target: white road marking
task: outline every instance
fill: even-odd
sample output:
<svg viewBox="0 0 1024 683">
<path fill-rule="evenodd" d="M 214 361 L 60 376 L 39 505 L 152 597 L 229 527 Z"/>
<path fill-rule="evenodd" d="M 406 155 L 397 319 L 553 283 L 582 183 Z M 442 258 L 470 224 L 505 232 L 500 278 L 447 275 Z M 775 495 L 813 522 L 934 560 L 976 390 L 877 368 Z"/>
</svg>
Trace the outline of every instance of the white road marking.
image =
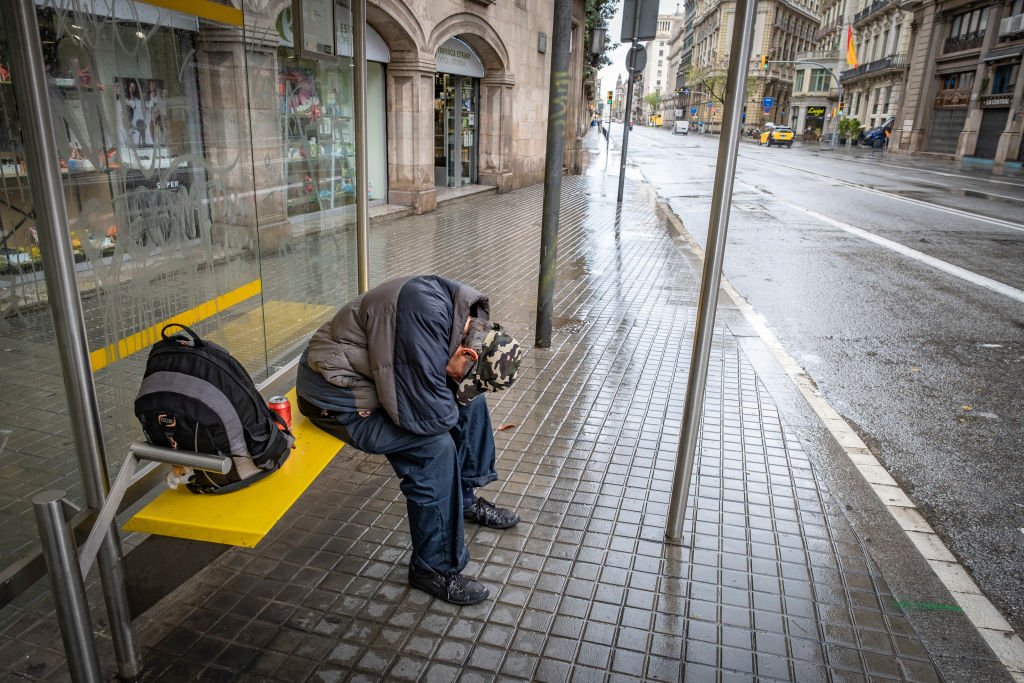
<svg viewBox="0 0 1024 683">
<path fill-rule="evenodd" d="M 841 415 L 829 404 L 810 376 L 788 352 L 768 326 L 766 321 L 735 289 L 723 274 L 720 285 L 756 332 L 835 440 L 916 548 L 1015 681 L 1024 683 L 1024 642 L 996 609 L 919 512 L 914 504 Z M 700 259 L 704 261 L 704 252 L 670 207 L 665 213 L 681 237 Z"/>
<path fill-rule="evenodd" d="M 992 224 L 1001 227 L 1017 231 L 1024 232 L 1024 225 L 1010 221 L 985 216 L 975 213 L 943 206 L 885 191 L 830 176 L 823 176 L 819 173 L 783 164 L 779 164 L 798 173 L 811 176 L 819 180 L 826 180 L 832 183 L 865 192 L 884 196 L 891 199 L 927 208 L 955 216 Z"/>
<path fill-rule="evenodd" d="M 792 203 L 775 198 L 775 201 L 808 215 L 815 219 L 828 223 L 849 233 L 901 254 L 936 269 L 1010 298 L 1024 304 L 1024 291 L 978 274 L 870 232 Z"/>
<path fill-rule="evenodd" d="M 1006 185 L 1016 187 L 1020 187 L 1024 186 L 1020 183 L 990 178 L 985 178 L 948 172 L 939 171 L 912 166 L 908 166 L 889 162 L 889 166 L 896 168 L 900 168 L 917 172 L 928 173 L 947 177 Z M 864 165 L 870 165 L 865 162 L 858 160 L 853 163 L 858 163 Z"/>
<path fill-rule="evenodd" d="M 988 223 L 1009 229 L 1024 232 L 1024 225 L 948 207 L 872 188 L 865 187 L 854 183 L 837 179 L 832 179 L 836 183 L 865 192 L 882 195 L 888 198 L 927 208 L 951 215 Z"/>
</svg>

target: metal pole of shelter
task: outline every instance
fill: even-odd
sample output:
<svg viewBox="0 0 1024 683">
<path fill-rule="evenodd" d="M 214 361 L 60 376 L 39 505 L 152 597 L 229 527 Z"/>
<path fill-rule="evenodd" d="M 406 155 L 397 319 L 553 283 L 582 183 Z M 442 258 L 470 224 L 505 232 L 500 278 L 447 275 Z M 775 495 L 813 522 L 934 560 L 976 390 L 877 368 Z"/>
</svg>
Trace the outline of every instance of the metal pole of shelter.
<svg viewBox="0 0 1024 683">
<path fill-rule="evenodd" d="M 367 70 L 366 51 L 366 0 L 352 0 L 352 20 L 353 42 L 355 141 L 356 228 L 358 291 L 361 295 L 369 289 L 368 225 L 368 180 L 366 93 Z"/>
<path fill-rule="evenodd" d="M 556 273 L 557 236 L 559 221 L 560 197 L 564 151 L 564 138 L 567 107 L 569 68 L 569 44 L 571 31 L 572 11 L 572 0 L 556 0 L 553 15 L 551 69 L 550 73 L 544 191 L 542 215 L 542 230 L 538 287 L 535 343 L 538 348 L 549 348 L 551 343 L 553 303 Z"/>
<path fill-rule="evenodd" d="M 15 56 L 12 68 L 24 143 L 24 149 L 44 268 L 45 280 L 68 402 L 68 409 L 86 503 L 93 510 L 101 510 L 110 487 L 103 442 L 100 413 L 92 373 L 84 317 L 78 292 L 74 259 L 68 232 L 69 224 L 63 191 L 50 103 L 47 88 L 50 81 L 44 67 L 35 3 L 31 0 L 16 0 L 8 6 L 14 29 L 12 39 Z M 134 679 L 142 672 L 142 661 L 127 599 L 120 540 L 116 524 L 112 523 L 98 552 L 99 568 L 119 673 L 122 678 Z"/>
<path fill-rule="evenodd" d="M 64 514 L 63 491 L 52 490 L 42 492 L 33 497 L 32 501 L 48 573 L 49 582 L 59 625 L 65 647 L 69 672 L 73 682 L 96 683 L 103 680 L 94 638 L 92 622 L 74 540 Z"/>
<path fill-rule="evenodd" d="M 744 100 L 745 81 L 750 57 L 757 0 L 736 0 L 736 21 L 731 47 L 722 135 L 719 147 L 704 265 L 698 305 L 694 342 L 688 377 L 683 419 L 666 530 L 666 537 L 677 541 L 681 536 L 700 427 L 723 261 L 740 136 L 739 129 Z"/>
</svg>

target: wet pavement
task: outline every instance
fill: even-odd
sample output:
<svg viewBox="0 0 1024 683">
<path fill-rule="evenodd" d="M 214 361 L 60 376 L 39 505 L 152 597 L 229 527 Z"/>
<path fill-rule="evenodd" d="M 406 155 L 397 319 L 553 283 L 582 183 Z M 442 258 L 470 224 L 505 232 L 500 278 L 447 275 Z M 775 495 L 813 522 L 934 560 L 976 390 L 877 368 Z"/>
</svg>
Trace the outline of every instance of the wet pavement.
<svg viewBox="0 0 1024 683">
<path fill-rule="evenodd" d="M 910 593 L 885 542 L 903 532 L 876 520 L 879 535 L 873 542 L 862 535 L 862 524 L 831 488 L 832 453 L 788 423 L 785 394 L 755 369 L 748 339 L 720 320 L 713 347 L 699 452 L 681 545 L 664 539 L 695 314 L 699 269 L 665 218 L 650 187 L 630 179 L 623 207 L 615 207 L 616 179 L 594 163 L 589 174 L 564 179 L 552 348 L 530 350 L 516 386 L 490 399 L 494 425 L 513 425 L 497 433 L 499 481 L 481 491 L 501 505 L 516 507 L 524 521 L 507 531 L 466 528 L 472 560 L 468 570 L 491 588 L 491 599 L 475 607 L 456 608 L 407 587 L 406 568 L 409 553 L 403 496 L 385 458 L 345 448 L 257 549 L 232 549 L 138 620 L 148 680 L 329 681 L 394 680 L 606 680 L 723 681 L 1012 680 L 947 595 Z M 470 283 L 491 295 L 493 315 L 525 342 L 533 341 L 542 187 L 452 202 L 430 215 L 405 217 L 373 226 L 372 280 L 431 270 Z M 47 595 L 26 596 L 0 625 L 0 661 L 6 676 L 66 680 L 60 641 Z M 108 637 L 100 637 L 105 671 L 114 670 Z M 100 608 L 93 617 L 102 630 L 105 619 Z"/>
</svg>

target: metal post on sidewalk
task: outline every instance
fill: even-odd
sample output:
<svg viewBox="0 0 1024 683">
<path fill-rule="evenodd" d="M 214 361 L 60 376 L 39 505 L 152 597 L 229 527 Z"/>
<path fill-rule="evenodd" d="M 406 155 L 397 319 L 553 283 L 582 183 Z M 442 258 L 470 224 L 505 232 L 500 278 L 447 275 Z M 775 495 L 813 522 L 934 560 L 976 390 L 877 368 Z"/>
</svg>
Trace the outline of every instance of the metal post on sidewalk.
<svg viewBox="0 0 1024 683">
<path fill-rule="evenodd" d="M 367 70 L 366 53 L 366 0 L 352 0 L 351 6 L 352 14 L 355 117 L 355 132 L 356 218 L 357 266 L 358 291 L 361 295 L 369 289 L 368 226 L 368 180 L 366 93 Z"/>
<path fill-rule="evenodd" d="M 554 7 L 552 38 L 551 70 L 550 74 L 545 172 L 540 259 L 540 269 L 538 286 L 535 346 L 547 349 L 551 345 L 552 318 L 556 271 L 557 236 L 559 220 L 560 200 L 569 73 L 569 43 L 571 31 L 572 5 L 571 0 L 556 0 Z"/>
<path fill-rule="evenodd" d="M 97 683 L 103 680 L 94 638 L 92 622 L 75 544 L 64 514 L 63 501 L 64 491 L 50 490 L 35 495 L 32 501 L 48 575 L 51 592 L 64 645 L 71 679 L 76 683 Z"/>
<path fill-rule="evenodd" d="M 723 129 L 718 154 L 703 273 L 698 303 L 696 325 L 684 407 L 684 411 L 666 530 L 667 539 L 677 540 L 681 538 L 703 407 L 710 354 L 735 175 L 737 153 L 740 136 L 739 127 L 744 100 L 745 81 L 750 57 L 757 0 L 737 0 L 735 26 L 731 45 Z"/>
<path fill-rule="evenodd" d="M 13 30 L 11 36 L 14 57 L 12 61 L 13 83 L 22 124 L 21 128 L 30 187 L 44 267 L 44 276 L 68 402 L 68 409 L 86 504 L 93 510 L 101 510 L 110 486 L 103 442 L 100 413 L 93 379 L 83 313 L 79 296 L 58 158 L 48 87 L 52 79 L 45 72 L 35 2 L 31 0 L 12 0 L 6 7 Z M 127 598 L 120 540 L 116 525 L 111 524 L 98 551 L 99 566 L 119 675 L 127 680 L 137 678 L 142 670 L 142 661 Z"/>
<path fill-rule="evenodd" d="M 620 153 L 620 163 L 617 193 L 617 203 L 622 204 L 624 189 L 624 180 L 627 158 L 628 142 L 632 119 L 632 100 L 635 76 L 633 71 L 629 69 L 626 98 L 626 114 L 623 124 L 623 135 Z M 634 36 L 638 28 L 640 12 L 639 8 L 635 11 L 634 20 Z M 631 49 L 631 54 L 637 50 L 637 43 L 634 39 Z"/>
</svg>

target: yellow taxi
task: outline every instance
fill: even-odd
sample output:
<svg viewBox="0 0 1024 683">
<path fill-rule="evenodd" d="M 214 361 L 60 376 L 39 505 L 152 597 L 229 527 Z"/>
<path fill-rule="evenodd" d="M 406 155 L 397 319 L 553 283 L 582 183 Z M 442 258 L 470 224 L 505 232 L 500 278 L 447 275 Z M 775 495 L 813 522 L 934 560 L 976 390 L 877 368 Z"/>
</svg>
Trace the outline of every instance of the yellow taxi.
<svg viewBox="0 0 1024 683">
<path fill-rule="evenodd" d="M 770 146 L 777 145 L 779 146 L 792 147 L 794 136 L 793 130 L 787 127 L 778 126 L 767 129 L 761 133 L 758 144 Z"/>
</svg>

